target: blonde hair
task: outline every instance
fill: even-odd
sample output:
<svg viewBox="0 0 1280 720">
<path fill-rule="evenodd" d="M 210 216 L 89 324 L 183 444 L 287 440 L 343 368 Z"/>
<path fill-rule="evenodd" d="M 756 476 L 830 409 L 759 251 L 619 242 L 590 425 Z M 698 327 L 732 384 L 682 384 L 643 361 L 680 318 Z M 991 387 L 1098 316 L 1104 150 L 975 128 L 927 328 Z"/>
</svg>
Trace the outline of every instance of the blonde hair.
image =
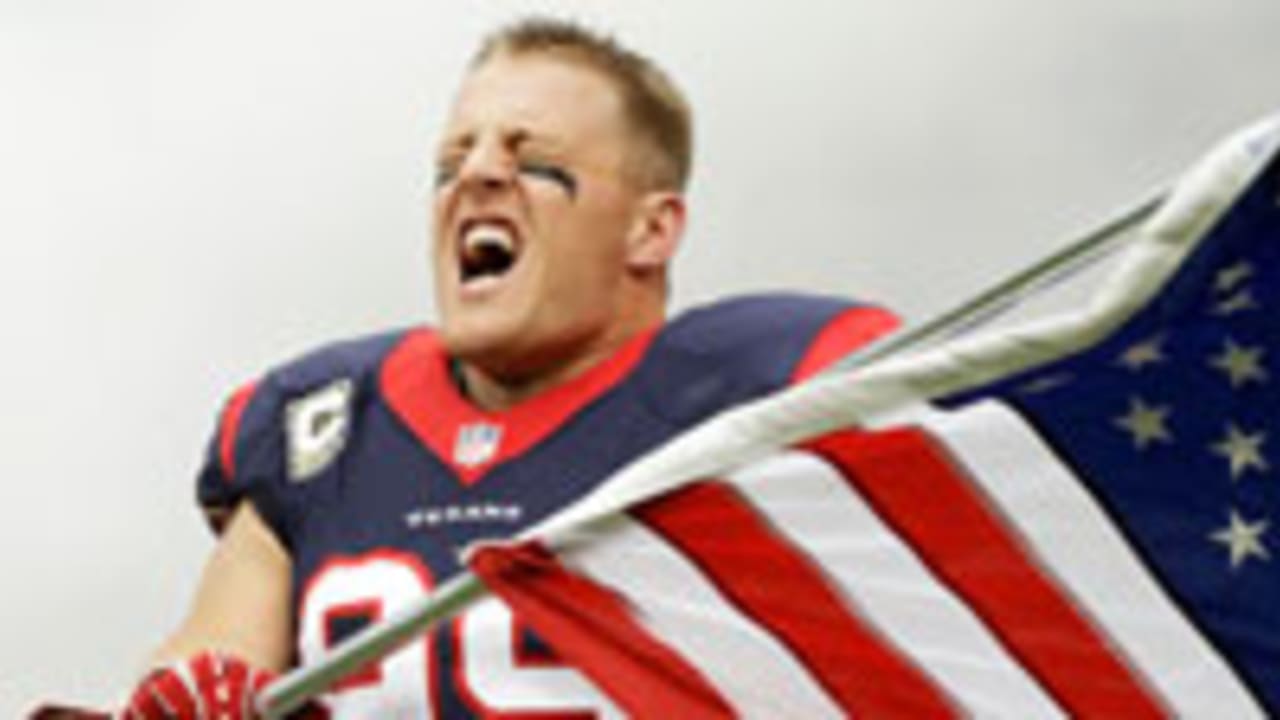
<svg viewBox="0 0 1280 720">
<path fill-rule="evenodd" d="M 633 168 L 642 184 L 650 188 L 683 191 L 688 183 L 692 162 L 692 113 L 685 97 L 666 74 L 651 60 L 623 46 L 611 37 L 596 32 L 571 21 L 532 16 L 499 29 L 484 40 L 469 64 L 473 69 L 500 55 L 545 54 L 563 58 L 599 72 L 612 82 L 621 96 L 626 120 L 640 145 L 633 157 Z"/>
</svg>

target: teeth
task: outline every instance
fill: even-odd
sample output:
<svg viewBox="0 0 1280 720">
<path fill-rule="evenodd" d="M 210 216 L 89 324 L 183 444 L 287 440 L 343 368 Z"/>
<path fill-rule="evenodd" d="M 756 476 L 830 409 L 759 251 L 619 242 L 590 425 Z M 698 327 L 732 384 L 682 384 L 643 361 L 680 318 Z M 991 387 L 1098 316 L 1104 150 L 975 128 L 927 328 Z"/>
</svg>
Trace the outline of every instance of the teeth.
<svg viewBox="0 0 1280 720">
<path fill-rule="evenodd" d="M 515 241 L 509 229 L 502 225 L 496 224 L 480 223 L 468 229 L 463 238 L 463 250 L 468 251 L 484 247 L 496 247 L 508 253 L 515 252 Z"/>
<path fill-rule="evenodd" d="M 512 227 L 503 222 L 491 220 L 477 222 L 465 228 L 459 252 L 459 263 L 460 277 L 464 283 L 480 278 L 500 276 L 506 273 L 516 261 L 517 240 Z"/>
</svg>

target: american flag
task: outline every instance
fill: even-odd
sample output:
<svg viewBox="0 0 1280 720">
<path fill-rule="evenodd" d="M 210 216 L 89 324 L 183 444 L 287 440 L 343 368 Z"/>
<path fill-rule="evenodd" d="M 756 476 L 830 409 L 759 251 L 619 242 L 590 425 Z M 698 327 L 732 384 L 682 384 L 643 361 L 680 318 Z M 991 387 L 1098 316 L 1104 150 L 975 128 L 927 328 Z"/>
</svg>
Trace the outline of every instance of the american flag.
<svg viewBox="0 0 1280 720">
<path fill-rule="evenodd" d="M 1167 717 L 1244 718 L 1280 714 L 1280 532 L 1280 367 L 1280 166 L 1273 157 L 1202 237 L 1159 293 L 1118 328 L 1085 349 L 922 407 L 894 426 L 836 432 L 726 475 L 682 488 L 579 530 L 579 541 L 483 549 L 471 564 L 510 605 L 633 715 L 644 717 Z"/>
</svg>

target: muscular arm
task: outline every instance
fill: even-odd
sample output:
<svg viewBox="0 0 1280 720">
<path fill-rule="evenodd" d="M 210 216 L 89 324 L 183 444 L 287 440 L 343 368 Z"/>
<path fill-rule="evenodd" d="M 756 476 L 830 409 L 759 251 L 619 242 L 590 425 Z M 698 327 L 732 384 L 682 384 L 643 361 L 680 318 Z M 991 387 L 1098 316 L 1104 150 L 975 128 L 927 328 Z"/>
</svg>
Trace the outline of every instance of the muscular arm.
<svg viewBox="0 0 1280 720">
<path fill-rule="evenodd" d="M 291 655 L 291 627 L 290 604 L 291 558 L 250 502 L 241 502 L 233 514 L 205 568 L 191 609 L 185 620 L 154 654 L 153 663 L 160 664 L 180 660 L 203 650 L 217 650 L 237 655 L 257 667 L 274 671 L 286 669 Z"/>
</svg>

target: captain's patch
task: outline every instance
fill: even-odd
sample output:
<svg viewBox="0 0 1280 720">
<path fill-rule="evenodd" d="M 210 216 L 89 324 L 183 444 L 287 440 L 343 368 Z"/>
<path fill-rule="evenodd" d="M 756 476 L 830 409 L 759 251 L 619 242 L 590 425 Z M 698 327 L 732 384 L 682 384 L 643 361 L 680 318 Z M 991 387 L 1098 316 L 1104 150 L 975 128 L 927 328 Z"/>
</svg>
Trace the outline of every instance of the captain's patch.
<svg viewBox="0 0 1280 720">
<path fill-rule="evenodd" d="M 287 460 L 289 480 L 303 482 L 315 476 L 331 464 L 345 446 L 349 430 L 353 383 L 349 378 L 342 378 L 291 402 L 286 406 Z"/>
</svg>

